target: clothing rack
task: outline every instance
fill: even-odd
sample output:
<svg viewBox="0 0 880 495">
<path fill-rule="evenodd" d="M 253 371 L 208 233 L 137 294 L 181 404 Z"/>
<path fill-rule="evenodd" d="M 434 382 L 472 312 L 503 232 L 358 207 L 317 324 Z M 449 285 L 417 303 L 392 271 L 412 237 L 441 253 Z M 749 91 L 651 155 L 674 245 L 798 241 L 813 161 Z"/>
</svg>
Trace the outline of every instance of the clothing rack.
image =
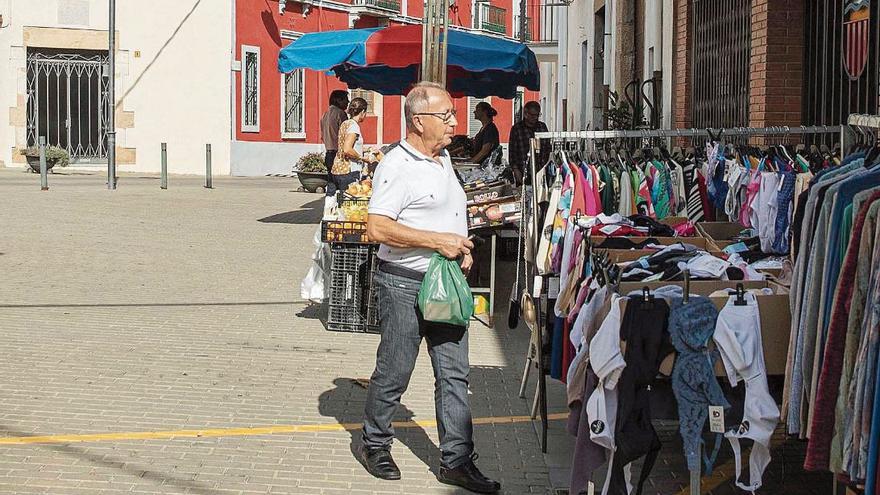
<svg viewBox="0 0 880 495">
<path fill-rule="evenodd" d="M 840 125 L 834 126 L 819 125 L 817 126 L 801 126 L 797 127 L 785 126 L 763 127 L 702 128 L 663 129 L 645 130 L 596 130 L 549 132 L 541 132 L 534 134 L 537 139 L 605 139 L 628 138 L 661 138 L 684 137 L 714 137 L 719 135 L 743 137 L 752 136 L 783 135 L 818 134 L 845 133 L 845 126 Z"/>
<path fill-rule="evenodd" d="M 536 153 L 540 148 L 542 139 L 549 139 L 554 141 L 619 139 L 624 138 L 646 138 L 705 137 L 715 140 L 721 137 L 778 136 L 816 134 L 839 134 L 841 149 L 846 141 L 847 135 L 851 130 L 848 126 L 862 126 L 880 129 L 880 116 L 851 115 L 847 125 L 787 126 L 759 127 L 654 129 L 648 130 L 591 130 L 536 133 L 534 138 L 530 140 L 529 172 L 534 179 L 540 164 L 536 163 Z M 545 281 L 546 276 L 538 275 L 536 270 L 533 274 L 533 284 L 530 291 L 535 301 L 541 301 L 536 305 L 537 321 L 534 330 L 538 344 L 537 360 L 538 380 L 532 415 L 534 419 L 539 408 L 541 420 L 541 444 L 542 452 L 547 453 L 548 423 L 548 415 L 546 393 L 546 376 L 544 372 L 542 344 L 544 337 L 548 299 L 545 289 L 548 285 Z M 701 495 L 701 472 L 697 470 L 690 472 L 689 495 Z M 536 234 L 535 243 L 540 236 L 541 227 L 536 215 L 532 214 L 533 229 Z M 533 211 L 537 208 L 537 195 L 533 186 L 531 198 L 531 207 Z M 538 246 L 533 246 L 532 252 L 538 252 Z M 527 372 L 524 376 L 524 382 L 527 377 Z M 524 219 L 527 212 L 523 211 Z"/>
</svg>

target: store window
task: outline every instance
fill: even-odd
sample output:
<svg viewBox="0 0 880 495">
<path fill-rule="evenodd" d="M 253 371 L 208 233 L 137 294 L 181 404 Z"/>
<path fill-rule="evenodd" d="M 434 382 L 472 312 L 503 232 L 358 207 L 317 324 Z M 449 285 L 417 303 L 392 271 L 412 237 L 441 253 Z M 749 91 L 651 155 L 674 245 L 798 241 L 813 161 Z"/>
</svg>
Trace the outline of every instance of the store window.
<svg viewBox="0 0 880 495">
<path fill-rule="evenodd" d="M 282 138 L 302 138 L 305 134 L 305 73 L 303 69 L 299 69 L 283 75 L 282 88 Z"/>
<path fill-rule="evenodd" d="M 241 128 L 242 132 L 259 132 L 260 128 L 259 124 L 260 82 L 260 47 L 243 45 L 241 56 L 242 69 L 241 110 Z"/>
</svg>

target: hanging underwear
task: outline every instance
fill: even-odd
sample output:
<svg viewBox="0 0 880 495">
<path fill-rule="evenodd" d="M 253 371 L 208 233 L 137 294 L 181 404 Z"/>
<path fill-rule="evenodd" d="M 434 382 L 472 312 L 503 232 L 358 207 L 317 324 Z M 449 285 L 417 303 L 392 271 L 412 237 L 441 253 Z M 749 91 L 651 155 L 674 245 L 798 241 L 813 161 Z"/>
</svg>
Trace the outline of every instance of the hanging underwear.
<svg viewBox="0 0 880 495">
<path fill-rule="evenodd" d="M 614 439 L 616 444 L 608 493 L 625 495 L 630 493 L 624 467 L 639 459 L 644 458 L 635 494 L 640 494 L 658 456 L 661 446 L 659 438 L 651 422 L 649 399 L 650 393 L 649 388 L 658 374 L 661 362 L 673 350 L 666 330 L 669 308 L 664 300 L 652 297 L 647 303 L 642 297 L 629 298 L 620 328 L 620 339 L 626 343 L 625 357 L 626 365 L 621 374 L 617 389 L 617 419 Z"/>
<path fill-rule="evenodd" d="M 672 375 L 672 387 L 678 405 L 679 427 L 689 471 L 700 470 L 700 447 L 703 442 L 702 433 L 707 418 L 709 406 L 721 406 L 726 410 L 731 407 L 724 396 L 714 372 L 714 364 L 717 356 L 708 350 L 707 343 L 715 331 L 718 312 L 711 300 L 700 296 L 691 296 L 686 305 L 680 297 L 672 300 L 669 319 L 669 330 L 673 344 L 678 353 L 676 357 Z M 718 434 L 715 439 L 715 445 L 711 455 L 702 455 L 706 472 L 710 473 L 721 444 L 722 435 Z"/>
<path fill-rule="evenodd" d="M 735 386 L 740 379 L 744 380 L 746 389 L 743 419 L 740 425 L 725 433 L 734 451 L 736 486 L 744 490 L 753 492 L 762 486 L 762 475 L 770 461 L 770 440 L 780 417 L 780 412 L 769 391 L 763 349 L 760 318 L 757 300 L 754 294 L 746 293 L 744 297 L 747 304 L 740 307 L 734 304 L 735 296 L 731 296 L 718 315 L 714 338 L 722 359 L 731 386 Z M 750 485 L 740 483 L 741 467 L 741 452 L 740 439 L 750 439 L 754 441 L 749 460 L 750 474 Z"/>
</svg>

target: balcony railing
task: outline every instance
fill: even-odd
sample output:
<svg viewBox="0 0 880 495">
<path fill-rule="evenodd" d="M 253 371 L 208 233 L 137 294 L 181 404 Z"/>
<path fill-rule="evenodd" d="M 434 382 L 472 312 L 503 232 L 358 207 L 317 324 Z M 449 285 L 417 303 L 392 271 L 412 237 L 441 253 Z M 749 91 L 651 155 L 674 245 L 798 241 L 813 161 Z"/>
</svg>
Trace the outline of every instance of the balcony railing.
<svg viewBox="0 0 880 495">
<path fill-rule="evenodd" d="M 552 3 L 540 2 L 528 2 L 526 6 L 527 19 L 526 28 L 526 41 L 533 43 L 558 43 L 558 30 L 563 27 L 560 25 L 561 9 L 568 8 L 565 4 L 560 1 L 555 1 L 551 0 Z M 520 22 L 515 22 L 514 31 L 517 33 L 515 38 L 519 39 Z"/>
<path fill-rule="evenodd" d="M 374 9 L 378 9 L 400 13 L 400 0 L 353 0 L 352 5 L 356 7 L 364 7 Z"/>
<path fill-rule="evenodd" d="M 506 24 L 507 13 L 506 9 L 483 3 L 478 3 L 475 17 L 474 18 L 474 28 L 486 31 L 501 34 L 506 34 Z"/>
<path fill-rule="evenodd" d="M 518 15 L 514 15 L 513 28 L 514 35 L 512 36 L 517 40 L 522 40 L 523 38 L 521 35 L 522 29 L 523 31 L 522 17 Z M 533 19 L 526 16 L 525 21 L 525 35 L 524 37 L 525 42 L 529 42 L 533 41 Z"/>
</svg>

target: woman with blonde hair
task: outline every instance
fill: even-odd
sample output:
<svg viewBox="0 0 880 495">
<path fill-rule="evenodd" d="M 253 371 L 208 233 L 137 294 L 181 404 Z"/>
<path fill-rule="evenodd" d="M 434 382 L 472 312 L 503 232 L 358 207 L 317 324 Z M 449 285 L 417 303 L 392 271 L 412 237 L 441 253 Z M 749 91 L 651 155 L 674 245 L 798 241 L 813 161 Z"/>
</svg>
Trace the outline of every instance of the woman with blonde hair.
<svg viewBox="0 0 880 495">
<path fill-rule="evenodd" d="M 374 158 L 364 154 L 363 137 L 360 125 L 367 116 L 367 103 L 365 99 L 357 97 L 350 102 L 347 111 L 349 118 L 341 124 L 338 137 L 339 141 L 338 152 L 330 172 L 331 178 L 338 190 L 345 191 L 350 184 L 358 181 L 369 165 L 375 162 Z"/>
</svg>

